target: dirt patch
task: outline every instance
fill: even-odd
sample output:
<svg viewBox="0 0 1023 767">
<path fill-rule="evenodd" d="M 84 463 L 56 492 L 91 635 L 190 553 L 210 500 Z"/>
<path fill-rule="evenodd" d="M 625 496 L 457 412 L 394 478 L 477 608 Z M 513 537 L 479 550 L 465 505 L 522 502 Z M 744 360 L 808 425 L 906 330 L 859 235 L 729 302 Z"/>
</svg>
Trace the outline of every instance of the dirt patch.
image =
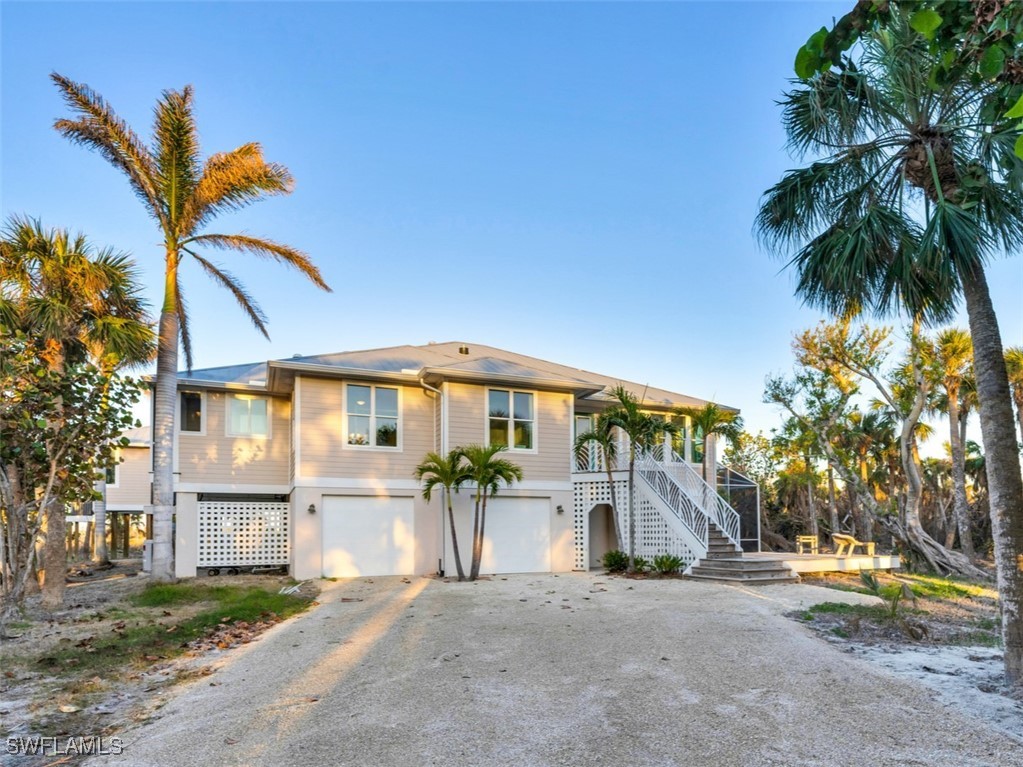
<svg viewBox="0 0 1023 767">
<path fill-rule="evenodd" d="M 170 594 L 165 605 L 145 590 L 150 582 L 134 562 L 118 562 L 113 568 L 70 579 L 65 609 L 51 614 L 42 610 L 38 598 L 29 599 L 23 618 L 7 624 L 9 638 L 0 642 L 0 730 L 7 736 L 42 736 L 60 739 L 83 736 L 111 736 L 132 721 L 143 721 L 164 704 L 171 685 L 178 681 L 214 674 L 217 659 L 233 647 L 250 642 L 282 618 L 277 612 L 259 612 L 260 593 L 279 610 L 280 589 L 295 583 L 285 576 L 248 575 L 184 581 L 180 592 L 195 594 L 187 600 Z M 247 594 L 250 602 L 241 618 L 213 613 L 221 603 L 238 606 L 229 600 L 235 594 Z M 289 604 L 289 611 L 311 603 L 318 592 L 318 585 L 307 581 L 296 593 L 304 605 Z M 46 764 L 53 758 L 0 756 L 0 764 Z"/>
</svg>

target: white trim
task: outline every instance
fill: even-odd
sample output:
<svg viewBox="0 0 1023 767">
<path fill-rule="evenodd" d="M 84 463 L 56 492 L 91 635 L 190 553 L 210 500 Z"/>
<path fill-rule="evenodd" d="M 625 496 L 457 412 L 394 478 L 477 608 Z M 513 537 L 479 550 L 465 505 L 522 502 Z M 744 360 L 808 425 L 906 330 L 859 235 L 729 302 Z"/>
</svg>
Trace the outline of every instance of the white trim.
<svg viewBox="0 0 1023 767">
<path fill-rule="evenodd" d="M 198 389 L 180 388 L 177 392 L 177 412 L 175 420 L 175 433 L 180 433 L 190 436 L 206 436 L 207 430 L 206 428 L 208 416 L 208 399 L 205 391 Z M 183 423 L 182 404 L 182 394 L 198 394 L 200 397 L 200 430 L 196 431 L 186 431 L 181 428 Z"/>
<path fill-rule="evenodd" d="M 410 490 L 415 491 L 421 489 L 420 483 L 413 479 L 397 479 L 349 478 L 313 477 L 302 477 L 300 481 L 297 477 L 294 484 L 294 488 L 333 488 Z"/>
<path fill-rule="evenodd" d="M 490 432 L 489 395 L 491 391 L 500 391 L 509 393 L 509 414 L 507 419 L 509 427 L 509 443 L 506 449 L 508 453 L 523 454 L 539 454 L 539 415 L 540 401 L 539 392 L 528 390 L 497 386 L 484 387 L 484 427 L 485 445 L 490 446 Z M 533 399 L 532 438 L 533 448 L 516 448 L 511 444 L 514 440 L 514 421 L 519 419 L 514 419 L 514 397 L 515 393 L 529 394 Z"/>
<path fill-rule="evenodd" d="M 292 434 L 294 454 L 294 466 L 293 475 L 297 480 L 301 475 L 301 376 L 295 375 L 293 395 L 292 417 L 293 425 Z"/>
<path fill-rule="evenodd" d="M 442 396 L 441 397 L 441 455 L 446 456 L 450 450 L 449 443 L 449 383 L 445 380 L 441 385 Z"/>
<path fill-rule="evenodd" d="M 145 505 L 141 504 L 106 504 L 106 512 L 128 512 L 145 513 Z"/>
<path fill-rule="evenodd" d="M 399 453 L 403 452 L 403 423 L 404 387 L 399 385 L 390 385 L 346 380 L 342 382 L 342 421 L 341 446 L 342 450 Z M 397 394 L 397 405 L 398 409 L 397 424 L 397 447 L 370 445 L 357 445 L 348 443 L 348 390 L 349 386 L 361 386 L 371 389 L 370 421 L 370 436 L 375 439 L 376 411 L 376 393 L 379 388 L 396 390 Z M 388 419 L 390 416 L 381 416 Z"/>
<path fill-rule="evenodd" d="M 272 405 L 272 398 L 267 395 L 231 392 L 226 394 L 224 406 L 225 426 L 224 424 L 225 437 L 249 439 L 268 440 L 272 439 L 272 422 L 273 418 Z M 266 402 L 267 434 L 235 433 L 231 431 L 231 420 L 230 404 L 232 400 L 248 401 L 262 400 Z M 250 413 L 250 424 L 251 422 L 251 411 Z"/>
<path fill-rule="evenodd" d="M 228 493 L 251 494 L 273 494 L 284 495 L 289 493 L 291 488 L 289 484 L 258 485 L 244 484 L 216 484 L 196 482 L 187 482 L 183 483 L 175 483 L 174 488 L 175 492 L 188 493 Z"/>
</svg>

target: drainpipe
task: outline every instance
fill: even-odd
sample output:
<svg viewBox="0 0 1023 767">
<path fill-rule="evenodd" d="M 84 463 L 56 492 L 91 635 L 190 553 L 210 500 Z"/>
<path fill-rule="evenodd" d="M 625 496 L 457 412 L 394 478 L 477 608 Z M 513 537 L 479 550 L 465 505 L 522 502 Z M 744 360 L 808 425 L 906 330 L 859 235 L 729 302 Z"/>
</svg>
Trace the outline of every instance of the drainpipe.
<svg viewBox="0 0 1023 767">
<path fill-rule="evenodd" d="M 439 548 L 440 556 L 438 560 L 439 566 L 439 574 L 443 573 L 446 574 L 445 519 L 445 503 L 446 499 L 442 497 L 440 505 L 440 513 L 441 523 L 439 527 L 440 532 L 439 541 Z M 435 393 L 438 403 L 442 403 L 443 399 L 443 394 L 441 390 L 428 384 L 420 377 L 418 381 L 421 387 L 425 390 Z M 441 427 L 443 431 L 443 408 L 441 414 Z M 442 454 L 443 448 L 442 443 L 437 452 Z M 441 439 L 441 435 L 437 435 L 438 441 Z"/>
</svg>

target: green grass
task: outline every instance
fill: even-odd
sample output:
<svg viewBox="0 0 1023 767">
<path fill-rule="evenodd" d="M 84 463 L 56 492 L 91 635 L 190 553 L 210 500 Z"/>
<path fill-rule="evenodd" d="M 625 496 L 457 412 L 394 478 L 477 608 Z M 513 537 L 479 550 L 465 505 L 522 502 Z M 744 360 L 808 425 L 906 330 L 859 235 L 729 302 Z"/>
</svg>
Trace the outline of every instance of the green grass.
<svg viewBox="0 0 1023 767">
<path fill-rule="evenodd" d="M 918 598 L 941 599 L 971 599 L 979 597 L 997 598 L 991 586 L 956 578 L 910 574 L 898 575 L 900 580 L 908 582 L 913 592 Z"/>
<path fill-rule="evenodd" d="M 79 674 L 86 670 L 90 673 L 101 674 L 137 664 L 142 665 L 183 654 L 187 643 L 205 635 L 221 623 L 237 621 L 255 622 L 273 613 L 283 619 L 308 608 L 309 599 L 294 595 L 284 595 L 255 586 L 208 586 L 203 583 L 152 584 L 130 600 L 139 608 L 164 608 L 188 605 L 197 607 L 199 611 L 188 617 L 162 614 L 173 610 L 163 610 L 157 615 L 151 610 L 119 611 L 117 630 L 104 626 L 88 641 L 59 646 L 36 662 L 36 668 L 58 674 L 62 672 Z M 107 617 L 111 617 L 115 610 L 107 610 Z"/>
</svg>

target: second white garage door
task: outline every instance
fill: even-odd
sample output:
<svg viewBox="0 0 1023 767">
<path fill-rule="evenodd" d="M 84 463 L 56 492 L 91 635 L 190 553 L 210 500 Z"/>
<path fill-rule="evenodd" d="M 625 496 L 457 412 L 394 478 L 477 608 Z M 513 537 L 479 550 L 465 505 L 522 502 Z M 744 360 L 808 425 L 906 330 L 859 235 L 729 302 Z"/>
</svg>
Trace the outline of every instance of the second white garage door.
<svg viewBox="0 0 1023 767">
<path fill-rule="evenodd" d="M 322 505 L 323 555 L 323 576 L 328 577 L 348 577 L 413 574 L 415 565 L 415 547 L 413 517 L 413 497 L 345 496 L 324 496 Z"/>
<path fill-rule="evenodd" d="M 518 573 L 551 572 L 550 543 L 550 501 L 545 498 L 519 498 L 499 496 L 490 500 L 487 507 L 484 548 L 481 569 L 482 573 Z"/>
</svg>

